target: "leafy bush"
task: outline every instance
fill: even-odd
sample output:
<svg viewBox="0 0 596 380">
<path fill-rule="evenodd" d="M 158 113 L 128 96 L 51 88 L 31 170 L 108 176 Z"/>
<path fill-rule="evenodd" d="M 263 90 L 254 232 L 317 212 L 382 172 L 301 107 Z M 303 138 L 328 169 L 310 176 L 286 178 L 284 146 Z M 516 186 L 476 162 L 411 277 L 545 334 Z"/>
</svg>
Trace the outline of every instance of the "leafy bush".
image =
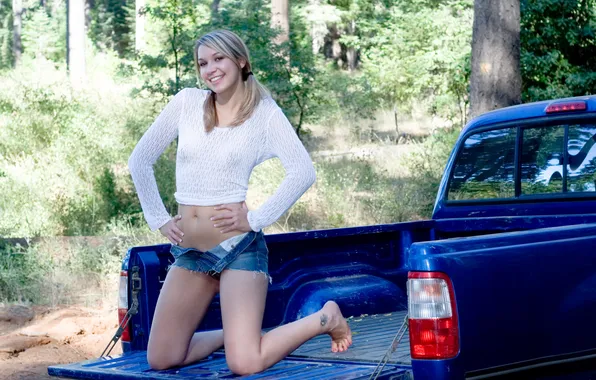
<svg viewBox="0 0 596 380">
<path fill-rule="evenodd" d="M 47 86 L 40 86 L 34 82 L 40 78 L 26 68 L 0 79 L 1 86 L 7 90 L 0 94 L 0 186 L 0 234 L 4 236 L 25 237 L 56 235 L 93 235 L 99 233 L 109 221 L 115 218 L 128 218 L 140 210 L 125 163 L 135 141 L 130 138 L 138 135 L 137 131 L 146 128 L 149 110 L 155 112 L 152 104 L 139 99 L 128 99 L 125 89 L 114 88 L 110 95 L 114 101 L 107 102 L 91 90 L 74 99 L 70 88 L 61 81 L 63 73 L 45 65 L 44 72 L 54 76 L 54 82 Z M 14 78 L 31 77 L 29 82 Z"/>
</svg>

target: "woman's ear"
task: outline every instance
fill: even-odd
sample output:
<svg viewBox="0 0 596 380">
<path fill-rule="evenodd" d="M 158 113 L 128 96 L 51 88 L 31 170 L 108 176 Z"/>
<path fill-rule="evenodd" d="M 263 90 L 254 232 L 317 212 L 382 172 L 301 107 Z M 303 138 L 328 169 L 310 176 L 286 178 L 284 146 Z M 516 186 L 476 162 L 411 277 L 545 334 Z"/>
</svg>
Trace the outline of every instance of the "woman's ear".
<svg viewBox="0 0 596 380">
<path fill-rule="evenodd" d="M 239 59 L 239 63 L 241 71 L 243 69 L 244 69 L 247 63 L 246 60 L 243 59 Z"/>
</svg>

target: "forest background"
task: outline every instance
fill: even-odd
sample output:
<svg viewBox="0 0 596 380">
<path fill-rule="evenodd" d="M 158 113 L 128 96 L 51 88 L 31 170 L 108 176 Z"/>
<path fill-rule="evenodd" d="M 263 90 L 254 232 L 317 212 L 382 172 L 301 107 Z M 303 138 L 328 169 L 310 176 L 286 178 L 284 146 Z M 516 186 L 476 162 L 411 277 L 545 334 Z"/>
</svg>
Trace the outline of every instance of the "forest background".
<svg viewBox="0 0 596 380">
<path fill-rule="evenodd" d="M 41 304 L 94 303 L 114 296 L 121 257 L 132 245 L 166 243 L 165 238 L 148 230 L 126 164 L 133 147 L 172 95 L 185 87 L 205 87 L 196 77 L 192 55 L 194 41 L 205 32 L 218 28 L 232 29 L 245 40 L 251 52 L 255 74 L 273 93 L 310 153 L 317 171 L 317 183 L 275 224 L 264 231 L 274 233 L 397 222 L 429 218 L 444 165 L 457 136 L 469 117 L 474 11 L 488 0 L 483 0 L 421 0 L 86 0 L 0 0 L 0 237 L 0 301 Z M 519 2 L 519 66 L 522 102 L 596 93 L 596 0 L 523 0 Z M 275 158 L 257 167 L 251 178 L 247 204 L 254 209 L 273 193 L 285 175 L 281 165 Z M 174 170 L 176 143 L 159 160 L 154 169 L 164 203 L 173 215 L 176 211 Z"/>
</svg>

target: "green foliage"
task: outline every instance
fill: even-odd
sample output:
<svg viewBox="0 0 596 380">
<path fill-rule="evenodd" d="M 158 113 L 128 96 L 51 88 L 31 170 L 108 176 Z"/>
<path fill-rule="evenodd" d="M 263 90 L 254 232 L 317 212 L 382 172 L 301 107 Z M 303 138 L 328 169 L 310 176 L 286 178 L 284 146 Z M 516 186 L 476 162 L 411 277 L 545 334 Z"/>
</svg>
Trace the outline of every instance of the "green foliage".
<svg viewBox="0 0 596 380">
<path fill-rule="evenodd" d="M 28 8 L 23 21 L 22 38 L 23 48 L 25 56 L 32 58 L 44 58 L 56 62 L 64 62 L 66 59 L 66 40 L 65 40 L 67 21 L 66 19 L 65 4 L 63 0 L 55 0 L 53 6 L 49 7 L 43 6 L 37 3 L 32 7 Z"/>
<path fill-rule="evenodd" d="M 126 239 L 117 239 L 108 237 L 87 239 L 79 238 L 64 239 L 60 238 L 47 238 L 28 242 L 29 246 L 0 244 L 0 302 L 18 302 L 54 306 L 68 304 L 102 303 L 105 299 L 114 300 L 115 294 L 108 293 L 117 282 L 122 255 L 132 245 L 156 244 L 154 240 L 130 234 Z"/>
<path fill-rule="evenodd" d="M 52 267 L 52 260 L 46 260 L 34 252 L 29 251 L 21 246 L 11 246 L 7 245 L 0 247 L 0 302 L 11 301 L 18 301 L 22 302 L 26 301 L 39 303 L 43 301 L 44 289 L 43 282 Z"/>
<path fill-rule="evenodd" d="M 344 72 L 337 70 L 332 64 L 321 68 L 317 77 L 317 85 L 312 88 L 312 97 L 315 101 L 311 102 L 312 112 L 316 116 L 313 121 L 324 123 L 330 125 L 345 125 L 346 122 L 353 121 L 363 122 L 361 120 L 374 119 L 374 113 L 379 107 L 381 100 L 380 95 L 374 91 L 368 77 L 361 73 L 355 73 L 348 75 Z"/>
<path fill-rule="evenodd" d="M 194 87 L 196 83 L 193 54 L 194 42 L 198 36 L 198 32 L 209 17 L 208 7 L 203 4 L 198 4 L 192 0 L 168 0 L 147 5 L 143 12 L 152 20 L 157 22 L 161 30 L 162 39 L 159 40 L 158 55 L 146 54 L 140 57 L 140 66 L 145 79 L 144 89 L 166 96 L 176 94 L 182 87 Z M 154 75 L 163 70 L 169 71 L 173 75 L 168 75 L 163 78 Z"/>
<path fill-rule="evenodd" d="M 392 223 L 418 219 L 429 216 L 429 212 L 424 208 L 419 205 L 425 205 L 425 200 L 420 198 L 428 195 L 419 191 L 418 184 L 410 179 L 396 176 L 391 174 L 385 169 L 374 166 L 370 161 L 360 158 L 344 158 L 334 161 L 318 161 L 316 166 L 318 179 L 316 184 L 317 198 L 321 199 L 320 211 L 317 215 L 321 214 L 326 219 L 318 222 L 319 227 L 336 228 L 355 225 Z"/>
<path fill-rule="evenodd" d="M 91 39 L 99 51 L 113 50 L 117 52 L 120 57 L 124 57 L 132 55 L 134 48 L 135 3 L 133 0 L 126 1 L 120 0 L 95 0 L 94 5 L 90 10 L 90 22 L 88 34 Z"/>
<path fill-rule="evenodd" d="M 23 77 L 31 76 L 33 84 L 23 81 L 16 82 L 8 78 L 0 78 L 1 87 L 8 89 L 0 95 L 0 185 L 0 234 L 4 236 L 27 237 L 46 235 L 92 235 L 101 233 L 113 219 L 138 220 L 139 205 L 127 171 L 122 170 L 134 143 L 130 138 L 132 131 L 143 129 L 147 119 L 142 109 L 153 110 L 149 105 L 131 101 L 114 91 L 110 94 L 115 100 L 111 105 L 89 93 L 77 99 L 73 99 L 69 89 L 59 77 L 49 87 L 35 85 L 37 80 L 29 68 L 20 72 Z M 50 74 L 53 70 L 46 66 L 43 71 Z"/>
<path fill-rule="evenodd" d="M 421 215 L 427 218 L 431 216 L 432 210 L 441 179 L 449 156 L 460 133 L 460 129 L 455 127 L 439 130 L 424 141 L 418 144 L 415 149 L 407 159 L 409 172 L 411 173 L 411 180 L 415 185 L 417 195 L 420 201 L 418 205 Z"/>
<path fill-rule="evenodd" d="M 570 96 L 592 94 L 596 92 L 596 64 L 593 59 L 596 53 L 596 22 L 595 13 L 596 0 L 521 0 L 521 65 L 523 82 L 522 99 L 526 102 Z"/>
<path fill-rule="evenodd" d="M 472 15 L 471 2 L 451 1 L 427 8 L 421 7 L 415 12 L 411 12 L 408 7 L 395 6 L 387 9 L 385 18 L 375 25 L 371 23 L 367 28 L 375 33 L 369 40 L 369 45 L 362 53 L 362 64 L 364 73 L 370 78 L 374 91 L 380 94 L 385 101 L 386 106 L 395 106 L 403 112 L 408 112 L 417 104 L 433 113 L 449 118 L 461 118 L 460 104 L 465 101 L 468 76 L 467 64 L 470 54 Z"/>
</svg>

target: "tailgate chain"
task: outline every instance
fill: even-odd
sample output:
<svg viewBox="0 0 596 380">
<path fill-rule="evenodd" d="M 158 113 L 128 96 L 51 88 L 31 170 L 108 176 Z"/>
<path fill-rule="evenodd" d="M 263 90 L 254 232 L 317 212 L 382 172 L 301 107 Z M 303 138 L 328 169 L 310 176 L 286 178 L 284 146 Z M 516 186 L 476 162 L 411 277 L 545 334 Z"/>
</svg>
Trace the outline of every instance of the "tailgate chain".
<svg viewBox="0 0 596 380">
<path fill-rule="evenodd" d="M 100 356 L 101 357 L 108 356 L 119 340 L 124 330 L 130 321 L 132 317 L 138 313 L 138 294 L 141 289 L 141 283 L 139 275 L 139 267 L 135 265 L 132 269 L 132 302 L 131 306 L 128 310 L 122 321 L 119 325 L 114 335 Z"/>
<path fill-rule="evenodd" d="M 394 338 L 389 348 L 382 359 L 377 365 L 368 380 L 374 380 L 378 378 L 382 372 L 384 368 L 391 356 L 397 349 L 397 348 L 408 328 L 408 315 L 407 313 L 402 324 Z"/>
</svg>

